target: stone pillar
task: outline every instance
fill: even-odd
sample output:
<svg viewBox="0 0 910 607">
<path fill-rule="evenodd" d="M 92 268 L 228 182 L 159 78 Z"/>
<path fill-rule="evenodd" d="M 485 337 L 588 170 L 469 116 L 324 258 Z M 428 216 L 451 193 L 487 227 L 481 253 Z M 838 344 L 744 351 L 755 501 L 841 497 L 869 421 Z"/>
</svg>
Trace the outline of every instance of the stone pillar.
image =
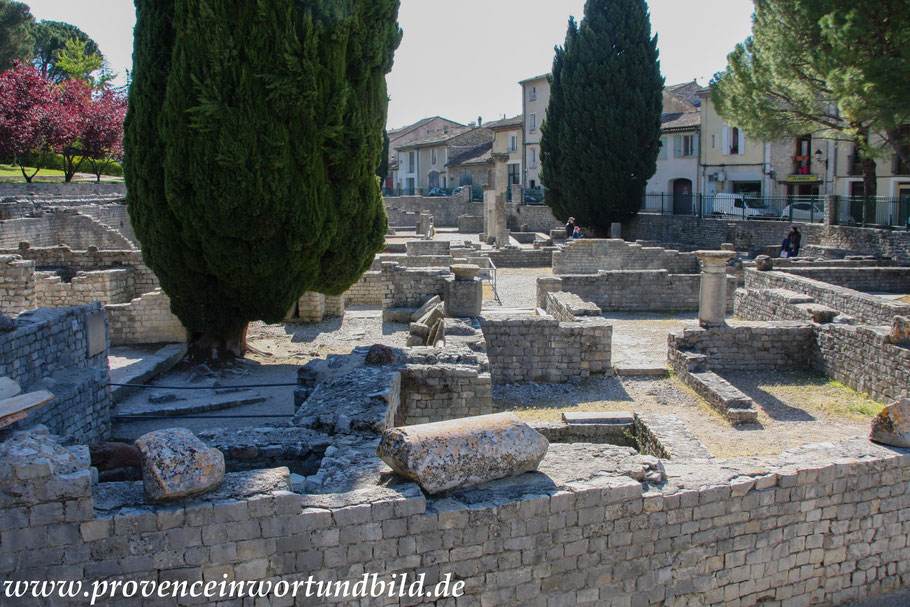
<svg viewBox="0 0 910 607">
<path fill-rule="evenodd" d="M 610 234 L 610 238 L 617 239 L 622 239 L 622 223 L 615 222 L 611 224 Z M 568 238 L 572 235 L 567 235 Z"/>
<path fill-rule="evenodd" d="M 727 286 L 726 263 L 736 255 L 734 251 L 726 251 L 701 250 L 695 252 L 702 263 L 699 305 L 699 325 L 704 328 L 720 326 L 725 325 Z"/>
<path fill-rule="evenodd" d="M 483 203 L 484 207 L 483 209 L 484 229 L 480 239 L 484 243 L 490 243 L 491 239 L 495 238 L 496 230 L 496 223 L 495 208 L 496 196 L 495 189 L 491 186 L 483 186 Z"/>
<path fill-rule="evenodd" d="M 518 205 L 523 203 L 523 197 L 522 188 L 520 184 L 512 184 L 510 185 L 512 196 L 512 204 Z"/>
<path fill-rule="evenodd" d="M 482 283 L 476 276 L 480 266 L 472 264 L 456 264 L 449 267 L 454 274 L 454 278 L 446 279 L 444 294 L 444 312 L 447 317 L 475 317 L 480 316 L 482 307 Z"/>
<path fill-rule="evenodd" d="M 835 213 L 836 201 L 836 197 L 833 195 L 825 195 L 824 221 L 824 225 L 828 226 L 831 225 L 835 225 L 836 221 Z"/>
</svg>

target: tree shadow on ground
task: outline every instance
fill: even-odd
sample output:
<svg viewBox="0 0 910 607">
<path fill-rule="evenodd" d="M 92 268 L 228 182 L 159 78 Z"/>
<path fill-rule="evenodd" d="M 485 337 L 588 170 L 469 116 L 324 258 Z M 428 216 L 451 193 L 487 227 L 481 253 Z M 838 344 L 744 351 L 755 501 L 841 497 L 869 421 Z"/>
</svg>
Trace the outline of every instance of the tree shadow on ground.
<svg viewBox="0 0 910 607">
<path fill-rule="evenodd" d="M 769 378 L 779 384 L 796 387 L 805 386 L 816 386 L 826 383 L 827 377 L 808 371 L 804 373 L 762 373 L 757 375 L 752 373 L 726 373 L 722 377 L 755 401 L 756 405 L 760 407 L 768 416 L 777 421 L 791 422 L 806 421 L 815 421 L 817 418 L 804 409 L 790 405 L 772 394 L 761 386 L 769 384 Z"/>
<path fill-rule="evenodd" d="M 340 317 L 334 317 L 324 320 L 319 323 L 284 323 L 284 329 L 285 333 L 291 336 L 291 343 L 311 343 L 316 341 L 320 334 L 327 333 L 332 333 L 341 329 L 343 319 Z"/>
<path fill-rule="evenodd" d="M 514 384 L 494 384 L 493 389 L 494 407 L 501 411 L 535 411 L 569 409 L 576 409 L 580 411 L 609 410 L 619 409 L 616 403 L 622 403 L 622 408 L 629 409 L 635 401 L 622 384 L 618 376 L 601 378 L 588 378 L 576 383 L 572 382 L 565 383 L 526 382 Z"/>
</svg>

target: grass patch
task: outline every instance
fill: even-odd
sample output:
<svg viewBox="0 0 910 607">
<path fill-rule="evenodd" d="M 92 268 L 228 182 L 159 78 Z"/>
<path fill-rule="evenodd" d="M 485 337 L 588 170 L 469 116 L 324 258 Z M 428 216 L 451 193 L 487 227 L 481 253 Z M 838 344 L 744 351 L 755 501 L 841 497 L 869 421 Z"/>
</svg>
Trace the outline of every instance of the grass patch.
<svg viewBox="0 0 910 607">
<path fill-rule="evenodd" d="M 22 177 L 22 173 L 18 165 L 0 164 L 0 177 Z M 65 173 L 60 170 L 42 168 L 35 177 L 37 179 L 43 177 L 62 177 Z M 26 171 L 29 175 L 34 171 L 34 167 L 26 167 Z"/>
<path fill-rule="evenodd" d="M 910 294 L 899 299 L 898 300 L 899 302 L 904 303 L 910 303 Z"/>
</svg>

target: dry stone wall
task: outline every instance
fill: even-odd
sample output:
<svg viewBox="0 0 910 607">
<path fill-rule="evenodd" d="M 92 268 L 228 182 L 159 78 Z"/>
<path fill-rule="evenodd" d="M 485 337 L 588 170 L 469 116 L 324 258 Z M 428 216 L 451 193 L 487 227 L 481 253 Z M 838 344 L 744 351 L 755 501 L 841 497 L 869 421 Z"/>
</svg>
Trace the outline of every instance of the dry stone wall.
<svg viewBox="0 0 910 607">
<path fill-rule="evenodd" d="M 350 305 L 381 305 L 383 297 L 383 290 L 381 282 L 381 271 L 367 271 L 361 277 L 344 295 L 346 302 Z"/>
<path fill-rule="evenodd" d="M 556 248 L 544 246 L 539 248 L 533 249 L 514 247 L 505 247 L 498 249 L 484 252 L 484 255 L 490 258 L 497 268 L 504 267 L 516 268 L 529 267 L 551 267 L 553 255 Z"/>
<path fill-rule="evenodd" d="M 845 288 L 863 292 L 880 292 L 904 294 L 910 294 L 910 268 L 892 267 L 876 267 L 826 268 L 791 266 L 779 269 L 790 274 Z"/>
<path fill-rule="evenodd" d="M 39 200 L 51 198 L 84 198 L 101 196 L 123 198 L 126 194 L 126 185 L 122 182 L 93 182 L 67 183 L 45 183 L 41 182 L 25 183 L 6 183 L 0 184 L 0 197 L 4 198 L 29 196 Z"/>
<path fill-rule="evenodd" d="M 546 312 L 561 322 L 575 322 L 578 318 L 584 316 L 599 316 L 603 313 L 596 305 L 590 302 L 586 302 L 573 293 L 559 292 L 552 292 L 547 294 Z"/>
<path fill-rule="evenodd" d="M 585 317 L 576 322 L 561 322 L 553 318 L 525 316 L 512 318 L 481 318 L 480 324 L 484 335 L 493 383 L 508 383 L 529 381 L 550 382 L 561 382 L 573 377 L 586 377 L 590 375 L 612 375 L 611 350 L 612 326 L 601 317 Z"/>
<path fill-rule="evenodd" d="M 19 255 L 25 259 L 33 260 L 38 270 L 90 271 L 115 268 L 131 268 L 136 290 L 140 293 L 151 291 L 159 287 L 158 278 L 144 263 L 141 251 L 109 250 L 73 250 L 65 246 L 55 246 L 51 247 L 31 247 L 27 249 L 0 250 L 0 254 L 10 253 Z"/>
<path fill-rule="evenodd" d="M 382 298 L 383 309 L 390 308 L 417 308 L 427 300 L 436 295 L 443 297 L 446 279 L 453 276 L 447 268 L 422 268 L 406 269 L 392 262 L 384 262 L 382 268 L 380 278 L 383 291 Z"/>
<path fill-rule="evenodd" d="M 672 368 L 677 368 L 679 357 L 686 351 L 703 354 L 708 368 L 716 372 L 768 370 L 784 371 L 807 368 L 814 337 L 812 323 L 781 322 L 777 323 L 750 321 L 737 323 L 733 326 L 706 329 L 700 328 L 689 328 L 668 335 L 668 360 Z"/>
<path fill-rule="evenodd" d="M 440 197 L 403 196 L 405 197 L 385 197 L 386 208 L 389 219 L 389 225 L 411 227 L 415 226 L 421 212 L 428 211 L 433 216 L 435 225 L 441 227 L 458 227 L 458 217 L 464 215 L 483 216 L 483 203 L 466 201 L 464 196 Z M 470 188 L 466 186 L 464 192 L 469 193 Z"/>
<path fill-rule="evenodd" d="M 435 422 L 465 417 L 490 414 L 494 412 L 491 375 L 480 366 L 449 364 L 427 365 L 414 364 L 401 371 L 399 415 L 394 418 L 395 425 L 409 425 Z"/>
<path fill-rule="evenodd" d="M 103 304 L 127 302 L 138 295 L 131 267 L 118 269 L 91 271 L 80 271 L 67 282 L 56 272 L 36 272 L 36 300 L 40 307 L 56 308 L 81 305 L 96 301 Z"/>
<path fill-rule="evenodd" d="M 565 247 L 553 253 L 553 268 L 555 274 L 595 274 L 599 271 L 624 270 L 647 270 L 664 269 L 673 274 L 696 274 L 700 272 L 698 260 L 694 253 L 683 253 L 658 247 L 645 247 L 638 243 L 628 243 L 621 239 L 582 239 L 569 242 Z"/>
<path fill-rule="evenodd" d="M 15 330 L 0 334 L 0 377 L 5 376 L 17 382 L 24 392 L 46 389 L 56 396 L 51 402 L 27 418 L 24 422 L 45 424 L 53 433 L 81 442 L 93 442 L 105 439 L 109 430 L 111 404 L 108 383 L 107 355 L 109 340 L 106 321 L 103 347 L 99 353 L 89 356 L 88 315 L 103 313 L 98 303 L 85 306 L 57 309 L 45 309 L 26 312 L 17 317 Z"/>
</svg>

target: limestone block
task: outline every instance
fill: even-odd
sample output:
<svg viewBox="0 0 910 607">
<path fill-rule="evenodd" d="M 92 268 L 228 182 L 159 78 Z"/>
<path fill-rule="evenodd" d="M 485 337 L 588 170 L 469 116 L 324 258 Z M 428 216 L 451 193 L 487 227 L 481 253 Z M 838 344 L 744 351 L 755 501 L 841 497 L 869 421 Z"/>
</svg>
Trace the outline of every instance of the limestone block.
<svg viewBox="0 0 910 607">
<path fill-rule="evenodd" d="M 887 406 L 873 419 L 871 427 L 870 440 L 884 444 L 899 447 L 910 448 L 910 398 L 905 398 Z"/>
<path fill-rule="evenodd" d="M 444 308 L 445 316 L 452 317 L 476 317 L 481 315 L 483 297 L 481 281 L 474 279 L 469 280 L 459 279 L 457 277 L 453 280 L 447 280 L 445 286 L 445 295 Z"/>
<path fill-rule="evenodd" d="M 773 270 L 773 262 L 771 257 L 767 255 L 760 255 L 755 258 L 756 268 L 759 271 L 768 271 Z"/>
<path fill-rule="evenodd" d="M 910 345 L 910 317 L 902 316 L 895 316 L 893 319 L 889 339 L 892 344 Z"/>
<path fill-rule="evenodd" d="M 455 276 L 455 280 L 460 281 L 470 281 L 474 279 L 475 275 L 479 272 L 480 268 L 477 264 L 453 264 L 449 268 Z"/>
<path fill-rule="evenodd" d="M 442 302 L 440 298 L 437 294 L 428 300 L 419 308 L 411 314 L 410 321 L 418 321 L 432 309 Z"/>
<path fill-rule="evenodd" d="M 461 487 L 474 485 L 535 470 L 547 451 L 549 443 L 542 435 L 511 413 L 502 413 L 389 429 L 384 432 L 378 450 L 378 455 L 398 474 L 416 482 L 427 492 L 433 494 Z"/>
<path fill-rule="evenodd" d="M 427 326 L 432 327 L 445 316 L 443 304 L 437 304 L 421 317 L 418 322 Z"/>
<path fill-rule="evenodd" d="M 173 428 L 150 432 L 142 436 L 135 441 L 142 457 L 143 479 L 146 495 L 153 500 L 163 500 L 180 498 L 203 493 L 215 487 L 223 480 L 225 471 L 224 455 L 217 449 L 208 447 L 190 431 L 184 428 Z"/>
</svg>

